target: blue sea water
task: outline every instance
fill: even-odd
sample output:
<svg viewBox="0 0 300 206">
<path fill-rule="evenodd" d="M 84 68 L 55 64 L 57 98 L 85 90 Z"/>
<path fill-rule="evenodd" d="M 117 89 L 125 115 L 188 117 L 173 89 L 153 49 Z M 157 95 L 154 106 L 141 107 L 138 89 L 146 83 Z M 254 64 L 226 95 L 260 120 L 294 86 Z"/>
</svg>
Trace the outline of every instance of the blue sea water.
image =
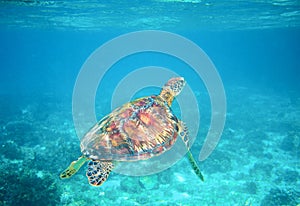
<svg viewBox="0 0 300 206">
<path fill-rule="evenodd" d="M 251 206 L 300 205 L 300 82 L 300 2 L 291 0 L 261 1 L 248 0 L 240 1 L 169 0 L 129 1 L 46 1 L 24 0 L 20 1 L 0 1 L 0 136 L 0 168 L 0 205 L 238 205 Z M 191 150 L 206 180 L 202 183 L 192 169 L 187 157 L 183 157 L 172 166 L 163 171 L 144 176 L 133 176 L 120 173 L 122 166 L 111 173 L 107 181 L 100 187 L 90 186 L 85 175 L 86 165 L 70 179 L 62 180 L 58 176 L 69 164 L 80 156 L 80 138 L 79 133 L 74 122 L 74 91 L 76 80 L 90 56 L 95 50 L 122 35 L 137 31 L 149 32 L 149 30 L 170 32 L 188 39 L 200 47 L 212 61 L 222 81 L 226 97 L 226 121 L 220 140 L 210 156 L 201 162 L 198 157 L 209 129 L 214 112 L 209 97 L 214 95 L 207 90 L 202 77 L 198 75 L 193 67 L 176 57 L 159 52 L 147 51 L 129 55 L 114 63 L 104 74 L 94 95 L 96 118 L 99 120 L 114 108 L 136 98 L 160 93 L 160 86 L 157 82 L 166 82 L 172 71 L 184 77 L 197 102 L 195 108 L 191 99 L 185 98 L 186 88 L 172 106 L 175 114 L 187 123 L 193 143 Z M 105 54 L 110 59 L 133 45 L 141 46 L 149 40 L 144 38 L 145 42 L 131 41 L 126 45 L 118 45 L 116 49 Z M 171 48 L 177 50 L 184 50 L 185 58 L 198 57 L 187 48 L 178 48 L 175 43 Z M 94 76 L 90 76 L 83 94 L 88 93 Z M 196 124 L 193 118 L 200 111 L 200 125 Z M 134 72 L 145 71 L 151 66 L 151 73 L 139 75 Z M 141 167 L 132 167 L 130 173 L 142 171 Z M 99 65 L 108 59 L 96 60 Z M 82 118 L 90 118 L 83 112 Z"/>
</svg>

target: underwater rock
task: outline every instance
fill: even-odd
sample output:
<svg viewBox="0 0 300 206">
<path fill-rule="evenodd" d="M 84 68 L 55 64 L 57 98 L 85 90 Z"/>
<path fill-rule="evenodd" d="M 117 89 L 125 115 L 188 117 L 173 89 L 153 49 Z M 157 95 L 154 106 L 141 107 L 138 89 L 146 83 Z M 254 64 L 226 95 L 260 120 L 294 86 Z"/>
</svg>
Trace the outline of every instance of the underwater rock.
<svg viewBox="0 0 300 206">
<path fill-rule="evenodd" d="M 29 122 L 25 121 L 11 121 L 13 122 L 8 122 L 5 127 L 6 131 L 10 132 L 11 133 L 24 134 L 24 132 L 32 131 L 33 130 L 32 126 Z"/>
<path fill-rule="evenodd" d="M 300 176 L 297 171 L 293 170 L 285 169 L 287 170 L 279 170 L 276 174 L 278 178 L 277 177 L 276 182 L 281 183 L 281 182 L 285 182 L 287 184 L 291 185 L 295 185 L 299 179 L 300 177 Z"/>
<path fill-rule="evenodd" d="M 4 130 L 5 133 L 8 138 L 13 141 L 20 146 L 29 145 L 29 146 L 33 146 L 39 143 L 40 142 L 39 135 L 34 128 L 34 127 L 29 121 L 25 121 L 21 120 L 23 121 L 13 121 L 9 122 L 5 125 Z"/>
<path fill-rule="evenodd" d="M 149 197 L 146 195 L 144 194 L 142 194 L 136 197 L 136 201 L 140 204 L 144 205 L 148 203 L 149 203 Z"/>
<path fill-rule="evenodd" d="M 257 186 L 255 182 L 248 182 L 245 184 L 245 188 L 244 188 L 247 193 L 252 194 L 256 194 L 257 192 Z"/>
<path fill-rule="evenodd" d="M 175 174 L 173 173 L 171 168 L 170 168 L 166 171 L 161 172 L 159 176 L 158 177 L 159 184 L 164 184 L 162 185 L 170 184 L 172 177 L 173 176 L 168 173 L 170 172 L 171 174 Z"/>
<path fill-rule="evenodd" d="M 74 202 L 74 196 L 70 193 L 65 192 L 61 194 L 60 199 L 60 203 L 64 205 L 67 205 L 73 202 Z"/>
<path fill-rule="evenodd" d="M 264 132 L 260 130 L 253 130 L 251 131 L 244 136 L 246 137 L 244 137 L 247 142 L 251 141 L 255 141 L 256 143 L 260 143 L 265 140 L 268 140 L 268 135 Z"/>
<path fill-rule="evenodd" d="M 296 132 L 290 132 L 282 141 L 280 145 L 280 148 L 285 151 L 290 152 L 296 152 L 300 150 L 300 139 Z"/>
<path fill-rule="evenodd" d="M 9 140 L 7 141 L 3 144 L 1 146 L 1 154 L 2 154 L 7 158 L 11 160 L 22 159 L 23 157 L 22 152 L 18 146 L 14 141 Z"/>
<path fill-rule="evenodd" d="M 106 197 L 110 200 L 115 201 L 119 198 L 119 194 L 117 193 L 113 190 L 109 190 L 105 191 L 105 197 Z"/>
<path fill-rule="evenodd" d="M 264 157 L 270 160 L 274 159 L 273 158 L 273 157 L 272 153 L 268 152 L 266 153 L 264 153 Z"/>
<path fill-rule="evenodd" d="M 34 161 L 32 161 L 32 165 L 33 164 L 35 169 L 39 170 L 43 170 L 45 167 L 50 172 L 55 173 L 59 171 L 61 171 L 65 169 L 64 167 L 76 159 L 75 157 L 80 156 L 81 154 L 79 146 L 79 140 L 75 138 L 72 138 L 67 135 L 61 135 L 57 136 L 57 140 L 55 141 L 50 140 L 48 141 L 43 141 L 43 144 L 37 145 L 34 148 Z M 26 155 L 26 157 L 28 153 L 27 151 Z M 49 136 L 47 137 L 51 137 L 53 136 Z M 43 162 L 43 164 L 39 163 Z M 48 160 L 51 159 L 51 161 Z"/>
<path fill-rule="evenodd" d="M 125 192 L 130 193 L 136 193 L 140 192 L 142 188 L 141 187 L 140 185 L 137 177 L 125 177 L 122 181 L 121 179 L 120 185 L 121 189 Z"/>
<path fill-rule="evenodd" d="M 257 176 L 258 174 L 262 176 L 263 177 L 271 177 L 274 166 L 270 164 L 266 163 L 262 163 L 258 162 L 259 163 L 255 163 L 253 167 L 249 170 L 249 174 L 252 176 Z"/>
<path fill-rule="evenodd" d="M 245 180 L 248 176 L 249 175 L 242 172 L 237 172 L 239 173 L 236 173 L 234 177 L 236 181 L 237 180 Z"/>
<path fill-rule="evenodd" d="M 56 182 L 52 175 L 46 172 L 38 171 L 27 168 L 20 172 L 19 168 L 20 164 L 10 164 L 5 166 L 2 166 L 0 176 L 0 198 L 1 202 L 5 205 L 57 205 L 60 200 L 60 188 Z"/>
<path fill-rule="evenodd" d="M 151 175 L 147 176 L 143 176 L 139 178 L 139 182 L 142 187 L 148 190 L 155 189 L 157 189 L 159 185 L 158 183 L 158 179 L 157 175 Z"/>
<path fill-rule="evenodd" d="M 285 190 L 277 188 L 274 188 L 269 191 L 269 192 L 264 198 L 261 203 L 261 206 L 270 206 L 289 205 L 297 205 L 297 200 L 300 196 L 300 193 L 295 191 L 296 190 L 288 189 L 290 190 Z"/>
<path fill-rule="evenodd" d="M 229 172 L 232 168 L 231 158 L 229 154 L 226 152 L 222 152 L 215 150 L 211 155 L 203 164 L 203 168 L 205 168 L 205 172 L 210 174 L 218 172 L 224 173 Z"/>
</svg>

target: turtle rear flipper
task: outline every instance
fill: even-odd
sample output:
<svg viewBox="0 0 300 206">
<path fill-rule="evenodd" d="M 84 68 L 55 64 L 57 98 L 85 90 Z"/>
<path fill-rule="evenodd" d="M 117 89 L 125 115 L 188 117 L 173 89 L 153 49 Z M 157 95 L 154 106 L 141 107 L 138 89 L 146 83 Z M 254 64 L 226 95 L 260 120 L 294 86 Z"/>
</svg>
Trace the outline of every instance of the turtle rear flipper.
<svg viewBox="0 0 300 206">
<path fill-rule="evenodd" d="M 204 181 L 204 177 L 201 172 L 199 167 L 194 158 L 191 152 L 190 151 L 190 146 L 189 142 L 188 129 L 186 125 L 181 121 L 179 121 L 179 126 L 178 124 L 179 131 L 179 135 L 182 139 L 186 146 L 188 150 L 188 157 L 189 161 L 191 164 L 194 171 L 199 178 L 203 181 Z"/>
<path fill-rule="evenodd" d="M 199 178 L 203 181 L 204 181 L 204 177 L 199 168 L 199 167 L 196 162 L 194 158 L 193 157 L 192 152 L 191 154 L 190 150 L 188 150 L 188 157 L 189 161 L 191 164 L 194 171 Z"/>
<path fill-rule="evenodd" d="M 72 162 L 67 169 L 63 171 L 60 175 L 61 180 L 62 179 L 69 178 L 75 174 L 82 166 L 88 159 L 87 157 L 83 156 L 82 156 L 78 158 L 78 160 Z"/>
<path fill-rule="evenodd" d="M 112 162 L 110 161 L 103 161 L 97 160 L 93 160 L 88 163 L 88 169 L 86 173 L 86 175 L 88 178 L 89 184 L 93 186 L 99 186 L 105 182 L 108 177 L 114 166 Z"/>
</svg>

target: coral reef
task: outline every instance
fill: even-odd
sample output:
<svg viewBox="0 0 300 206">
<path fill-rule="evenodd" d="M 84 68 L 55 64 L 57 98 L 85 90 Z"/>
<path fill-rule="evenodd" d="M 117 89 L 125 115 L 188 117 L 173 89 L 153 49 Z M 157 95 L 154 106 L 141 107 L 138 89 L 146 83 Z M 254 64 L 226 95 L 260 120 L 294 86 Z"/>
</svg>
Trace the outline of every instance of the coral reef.
<svg viewBox="0 0 300 206">
<path fill-rule="evenodd" d="M 56 179 L 54 179 L 52 175 L 47 172 L 33 170 L 30 168 L 20 168 L 21 163 L 17 163 L 15 164 L 11 164 L 1 169 L 1 173 L 0 184 L 1 185 L 0 192 L 0 204 L 7 205 L 55 205 L 59 203 L 60 199 L 60 195 L 61 191 Z"/>
<path fill-rule="evenodd" d="M 245 189 L 244 187 L 245 191 L 246 192 L 250 194 L 256 194 L 258 190 L 257 185 L 255 182 L 247 182 L 245 184 Z"/>
<path fill-rule="evenodd" d="M 300 151 L 300 134 L 294 131 L 290 132 L 283 138 L 283 139 L 280 145 L 280 148 L 283 150 L 291 153 L 294 154 Z"/>
<path fill-rule="evenodd" d="M 122 191 L 129 193 L 138 193 L 142 188 L 140 184 L 139 185 L 139 181 L 138 177 L 125 177 L 120 183 L 120 187 Z"/>
<path fill-rule="evenodd" d="M 277 188 L 272 188 L 269 192 L 263 199 L 261 203 L 261 206 L 269 206 L 288 205 L 297 205 L 298 202 L 296 201 L 300 199 L 300 193 L 292 189 L 288 190 L 285 190 Z"/>
<path fill-rule="evenodd" d="M 209 173 L 213 173 L 218 172 L 225 173 L 231 170 L 232 169 L 231 156 L 228 152 L 223 152 L 216 150 L 209 158 L 206 162 L 204 162 L 205 171 Z"/>
<path fill-rule="evenodd" d="M 158 184 L 158 176 L 156 175 L 151 175 L 147 176 L 141 177 L 139 179 L 139 182 L 142 187 L 143 188 L 147 190 L 157 189 L 159 185 Z"/>
<path fill-rule="evenodd" d="M 171 167 L 159 173 L 143 177 L 131 177 L 118 174 L 113 171 L 106 182 L 99 188 L 91 187 L 88 183 L 85 175 L 86 165 L 73 177 L 67 180 L 59 180 L 59 173 L 80 155 L 80 142 L 76 135 L 72 125 L 70 110 L 52 99 L 42 98 L 47 104 L 28 103 L 14 107 L 6 103 L 9 112 L 2 110 L 0 113 L 5 115 L 0 121 L 0 157 L 1 168 L 0 181 L 0 205 L 90 205 L 94 203 L 98 205 L 197 205 L 222 205 L 225 201 L 230 205 L 295 205 L 300 204 L 299 192 L 295 189 L 300 187 L 299 177 L 300 173 L 299 167 L 295 166 L 299 160 L 299 133 L 296 129 L 298 123 L 291 122 L 298 116 L 290 110 L 279 112 L 281 99 L 261 97 L 253 94 L 249 98 L 253 104 L 240 104 L 235 107 L 230 107 L 232 111 L 228 118 L 227 126 L 217 147 L 211 155 L 203 162 L 197 161 L 205 177 L 205 181 L 201 182 L 192 169 L 186 157 L 179 161 Z M 192 148 L 192 153 L 197 157 L 202 145 L 199 136 Z M 273 105 L 273 109 L 265 110 L 265 105 Z M 285 121 L 284 127 L 280 128 L 281 121 Z M 270 190 L 270 181 L 275 184 Z M 278 128 L 272 128 L 275 124 Z M 206 135 L 200 131 L 200 135 Z"/>
</svg>

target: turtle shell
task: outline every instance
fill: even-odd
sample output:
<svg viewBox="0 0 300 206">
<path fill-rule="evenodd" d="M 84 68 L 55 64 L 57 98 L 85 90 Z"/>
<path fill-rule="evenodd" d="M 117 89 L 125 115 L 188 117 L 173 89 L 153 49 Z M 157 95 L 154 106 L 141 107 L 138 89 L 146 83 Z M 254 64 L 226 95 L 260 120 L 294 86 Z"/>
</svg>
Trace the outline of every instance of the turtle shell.
<svg viewBox="0 0 300 206">
<path fill-rule="evenodd" d="M 89 158 L 96 160 L 134 161 L 147 159 L 160 154 L 169 149 L 175 142 L 178 135 L 178 120 L 166 102 L 162 100 L 160 96 L 149 96 L 132 101 L 116 109 L 93 126 L 87 134 L 81 139 L 81 150 L 83 154 Z"/>
</svg>

